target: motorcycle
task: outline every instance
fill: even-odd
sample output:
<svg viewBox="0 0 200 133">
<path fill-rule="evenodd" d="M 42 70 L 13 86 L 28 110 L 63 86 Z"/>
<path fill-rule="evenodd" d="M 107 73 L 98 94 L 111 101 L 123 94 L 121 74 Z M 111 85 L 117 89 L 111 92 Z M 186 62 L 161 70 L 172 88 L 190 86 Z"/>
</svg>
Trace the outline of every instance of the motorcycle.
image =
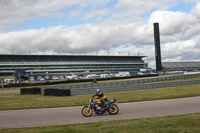
<svg viewBox="0 0 200 133">
<path fill-rule="evenodd" d="M 118 114 L 119 110 L 119 109 L 116 102 L 116 98 L 114 98 L 111 100 L 106 101 L 104 104 L 99 101 L 101 100 L 95 100 L 92 98 L 91 97 L 89 104 L 89 105 L 84 106 L 82 109 L 82 115 L 86 117 L 90 117 L 93 113 L 94 110 L 95 114 L 103 114 L 107 112 L 112 115 L 114 115 Z"/>
</svg>

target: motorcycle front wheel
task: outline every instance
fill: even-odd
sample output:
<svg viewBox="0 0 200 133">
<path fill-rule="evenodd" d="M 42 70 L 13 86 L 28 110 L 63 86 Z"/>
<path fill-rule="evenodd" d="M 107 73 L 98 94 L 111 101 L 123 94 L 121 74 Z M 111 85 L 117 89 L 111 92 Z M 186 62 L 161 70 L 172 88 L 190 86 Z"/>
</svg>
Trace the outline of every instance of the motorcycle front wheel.
<svg viewBox="0 0 200 133">
<path fill-rule="evenodd" d="M 83 107 L 82 111 L 82 115 L 86 117 L 90 117 L 93 113 L 93 112 L 92 108 L 87 109 L 89 108 L 87 107 Z"/>
<path fill-rule="evenodd" d="M 113 104 L 109 106 L 108 110 L 109 114 L 114 115 L 116 115 L 119 111 L 119 109 L 117 105 Z"/>
</svg>

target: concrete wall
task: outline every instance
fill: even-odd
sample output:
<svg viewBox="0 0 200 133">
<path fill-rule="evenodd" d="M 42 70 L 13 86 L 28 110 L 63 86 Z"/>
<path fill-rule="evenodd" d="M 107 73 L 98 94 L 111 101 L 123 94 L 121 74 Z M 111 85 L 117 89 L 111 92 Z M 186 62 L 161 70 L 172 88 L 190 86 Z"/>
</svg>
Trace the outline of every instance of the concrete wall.
<svg viewBox="0 0 200 133">
<path fill-rule="evenodd" d="M 83 84 L 70 85 L 60 86 L 55 86 L 49 88 L 59 89 L 70 89 L 71 91 L 71 95 L 77 95 L 94 94 L 96 89 L 98 88 L 102 90 L 104 93 L 111 92 L 131 91 L 134 90 L 143 90 L 148 89 L 163 88 L 167 87 L 182 86 L 187 85 L 200 84 L 200 80 L 194 80 L 176 81 L 167 82 L 159 83 L 155 83 L 158 82 L 171 80 L 186 79 L 196 77 L 200 77 L 200 74 L 193 74 L 189 75 L 180 75 L 176 76 L 158 77 L 150 78 L 133 80 L 106 82 L 97 83 Z M 48 88 L 50 87 L 44 87 L 42 89 Z"/>
<path fill-rule="evenodd" d="M 150 83 L 140 84 L 130 85 L 126 85 L 120 86 L 122 85 L 116 86 L 105 86 L 100 89 L 105 93 L 112 92 L 114 92 L 128 91 L 139 90 L 144 90 L 149 89 L 164 88 L 169 87 L 182 86 L 189 85 L 200 84 L 200 80 L 189 80 L 185 81 L 177 81 L 171 82 L 155 83 Z M 82 88 L 70 89 L 71 91 L 71 95 L 80 95 L 91 94 L 95 94 L 95 90 L 100 87 L 91 87 L 87 88 Z"/>
</svg>

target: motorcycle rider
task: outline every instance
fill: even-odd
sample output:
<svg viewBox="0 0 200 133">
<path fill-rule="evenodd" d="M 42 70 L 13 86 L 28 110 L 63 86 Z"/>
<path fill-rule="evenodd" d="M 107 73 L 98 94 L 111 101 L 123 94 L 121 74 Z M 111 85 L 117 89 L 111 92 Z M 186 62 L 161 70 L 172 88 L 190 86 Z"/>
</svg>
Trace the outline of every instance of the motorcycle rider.
<svg viewBox="0 0 200 133">
<path fill-rule="evenodd" d="M 99 97 L 96 99 L 101 101 L 100 107 L 101 106 L 102 109 L 106 106 L 105 103 L 107 100 L 106 96 L 103 94 L 103 91 L 102 93 L 100 89 L 96 89 L 96 94 L 92 96 L 93 99 L 96 95 L 97 96 Z"/>
</svg>

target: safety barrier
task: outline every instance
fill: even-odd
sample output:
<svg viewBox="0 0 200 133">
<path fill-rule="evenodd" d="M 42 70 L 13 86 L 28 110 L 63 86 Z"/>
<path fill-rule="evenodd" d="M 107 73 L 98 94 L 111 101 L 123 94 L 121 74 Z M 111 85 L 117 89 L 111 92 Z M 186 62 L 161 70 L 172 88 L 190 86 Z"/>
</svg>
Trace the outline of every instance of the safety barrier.
<svg viewBox="0 0 200 133">
<path fill-rule="evenodd" d="M 44 95 L 47 96 L 71 96 L 71 91 L 69 90 L 58 89 L 52 88 L 54 89 L 45 89 L 44 91 Z"/>
<path fill-rule="evenodd" d="M 121 81 L 104 82 L 91 83 L 83 84 L 68 85 L 62 86 L 56 86 L 56 88 L 65 89 L 73 89 L 82 88 L 97 87 L 101 88 L 107 86 L 115 86 L 126 85 L 141 84 L 145 83 L 158 82 L 174 80 L 187 79 L 189 78 L 200 77 L 200 74 L 192 74 L 188 75 L 181 75 L 171 76 L 155 77 L 141 79 L 137 79 Z"/>
<path fill-rule="evenodd" d="M 199 80 L 178 81 L 171 81 L 169 80 L 178 80 L 182 79 L 188 80 L 186 79 L 191 78 L 200 77 L 200 74 L 191 74 L 187 75 L 183 75 L 169 76 L 155 77 L 139 79 L 130 80 L 120 81 L 105 82 L 101 82 L 85 84 L 66 85 L 62 86 L 55 86 L 54 89 L 67 89 L 71 90 L 71 95 L 75 95 L 94 94 L 96 89 L 98 88 L 106 91 L 103 92 L 112 92 L 117 91 L 115 92 L 124 91 L 137 90 L 146 89 L 150 89 L 167 87 L 180 86 L 185 85 L 196 84 L 200 84 Z M 165 82 L 162 81 L 169 81 L 166 84 Z M 43 89 L 49 88 L 47 87 L 43 87 Z M 157 83 L 155 82 L 164 82 L 160 83 Z"/>
<path fill-rule="evenodd" d="M 182 86 L 189 85 L 200 84 L 200 80 L 190 80 L 186 81 L 177 81 L 171 82 L 155 83 L 138 84 L 134 85 L 127 85 L 111 86 L 104 86 L 101 90 L 106 93 L 113 92 L 129 91 L 138 90 L 145 90 L 149 89 L 164 88 L 169 87 Z M 81 88 L 71 89 L 71 95 L 82 95 L 91 94 L 95 94 L 95 90 L 99 87 L 90 87 L 88 88 Z"/>
<path fill-rule="evenodd" d="M 22 88 L 21 87 L 20 92 L 21 95 L 28 94 L 41 94 L 41 88 Z"/>
</svg>

